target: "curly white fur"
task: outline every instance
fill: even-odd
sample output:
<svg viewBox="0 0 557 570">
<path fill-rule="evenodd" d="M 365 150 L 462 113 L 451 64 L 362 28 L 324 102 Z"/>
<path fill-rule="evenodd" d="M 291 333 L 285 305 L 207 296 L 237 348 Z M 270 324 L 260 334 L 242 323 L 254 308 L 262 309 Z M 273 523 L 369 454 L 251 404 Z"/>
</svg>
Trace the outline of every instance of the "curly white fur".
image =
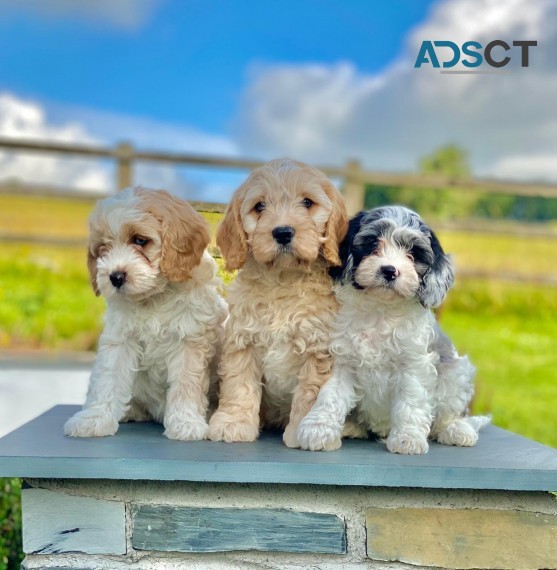
<svg viewBox="0 0 557 570">
<path fill-rule="evenodd" d="M 65 423 L 65 435 L 83 437 L 115 435 L 120 421 L 153 419 L 164 424 L 166 436 L 172 439 L 195 440 L 206 438 L 208 429 L 206 418 L 210 381 L 216 384 L 215 359 L 222 333 L 222 326 L 227 314 L 226 305 L 217 292 L 220 283 L 216 276 L 216 263 L 205 250 L 209 238 L 203 219 L 184 202 L 162 192 L 129 189 L 100 203 L 91 218 L 90 270 L 94 288 L 107 297 L 106 318 L 84 408 Z M 116 270 L 126 274 L 125 284 L 118 288 L 109 280 Z M 176 272 L 181 263 L 172 256 L 189 256 L 198 251 Z M 136 244 L 138 234 L 148 241 L 142 247 Z M 183 251 L 170 252 L 169 247 L 180 247 Z"/>
<path fill-rule="evenodd" d="M 438 243 L 432 247 L 423 240 L 424 236 L 436 242 L 426 225 L 410 227 L 417 219 L 395 209 L 374 219 L 361 216 L 345 246 L 345 266 L 343 278 L 334 288 L 341 308 L 335 320 L 331 351 L 335 359 L 332 376 L 321 390 L 311 411 L 302 421 L 298 430 L 298 439 L 302 448 L 312 450 L 330 450 L 339 448 L 346 416 L 353 410 L 351 418 L 386 440 L 387 448 L 393 452 L 405 454 L 427 453 L 429 437 L 448 445 L 471 446 L 477 442 L 479 429 L 488 422 L 488 418 L 466 416 L 473 391 L 474 368 L 467 357 L 460 357 L 448 337 L 441 331 L 431 311 L 423 305 L 423 299 L 428 298 L 440 302 L 452 282 L 452 270 Z M 439 271 L 444 264 L 448 277 L 430 275 L 434 266 Z M 384 267 L 389 267 L 386 280 L 380 276 Z M 435 290 L 423 291 L 432 284 Z"/>
</svg>

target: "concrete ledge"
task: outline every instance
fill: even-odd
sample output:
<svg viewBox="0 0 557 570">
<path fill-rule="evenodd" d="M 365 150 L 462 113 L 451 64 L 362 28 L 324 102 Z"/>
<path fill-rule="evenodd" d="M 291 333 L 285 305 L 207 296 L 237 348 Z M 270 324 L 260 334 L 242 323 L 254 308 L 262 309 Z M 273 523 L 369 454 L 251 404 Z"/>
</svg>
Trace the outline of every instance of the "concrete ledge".
<svg viewBox="0 0 557 570">
<path fill-rule="evenodd" d="M 289 449 L 284 446 L 279 434 L 264 433 L 258 442 L 247 444 L 232 444 L 208 442 L 181 442 L 168 440 L 162 436 L 163 426 L 149 423 L 122 425 L 115 437 L 84 439 L 74 439 L 63 436 L 63 423 L 79 408 L 74 406 L 58 406 L 0 440 L 0 476 L 59 478 L 150 480 L 173 480 L 250 483 L 281 483 L 370 486 L 528 490 L 557 491 L 557 451 L 498 428 L 491 426 L 482 431 L 478 445 L 473 448 L 458 448 L 432 443 L 429 454 L 422 456 L 404 456 L 388 453 L 382 443 L 369 441 L 346 440 L 339 451 L 315 453 Z"/>
</svg>

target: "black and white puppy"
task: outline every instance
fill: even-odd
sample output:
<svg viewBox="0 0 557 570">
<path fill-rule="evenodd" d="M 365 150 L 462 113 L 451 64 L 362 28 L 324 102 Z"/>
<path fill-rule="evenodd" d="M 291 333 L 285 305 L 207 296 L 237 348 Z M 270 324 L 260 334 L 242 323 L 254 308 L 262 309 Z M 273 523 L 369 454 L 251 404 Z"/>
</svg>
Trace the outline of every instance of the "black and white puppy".
<svg viewBox="0 0 557 570">
<path fill-rule="evenodd" d="M 451 341 L 440 329 L 431 310 L 442 302 L 454 281 L 453 266 L 434 233 L 415 212 L 400 206 L 388 206 L 360 213 L 351 220 L 348 234 L 340 248 L 342 266 L 331 271 L 340 308 L 336 319 L 331 348 L 335 361 L 332 376 L 322 388 L 314 405 L 299 427 L 298 438 L 302 448 L 312 450 L 331 450 L 341 447 L 341 436 L 347 414 L 353 409 L 352 419 L 386 440 L 388 451 L 404 454 L 422 454 L 428 452 L 428 437 L 447 445 L 472 446 L 477 442 L 479 429 L 490 421 L 488 417 L 471 417 L 466 414 L 473 394 L 474 368 L 467 358 L 459 356 Z"/>
</svg>

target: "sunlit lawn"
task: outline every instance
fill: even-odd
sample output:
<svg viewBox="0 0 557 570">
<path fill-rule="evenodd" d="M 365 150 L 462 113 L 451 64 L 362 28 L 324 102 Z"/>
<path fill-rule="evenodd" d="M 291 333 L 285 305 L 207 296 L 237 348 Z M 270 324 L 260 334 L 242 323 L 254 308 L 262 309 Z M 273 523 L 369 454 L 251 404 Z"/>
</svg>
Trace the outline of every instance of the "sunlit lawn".
<svg viewBox="0 0 557 570">
<path fill-rule="evenodd" d="M 452 337 L 460 351 L 468 353 L 477 368 L 476 391 L 474 410 L 479 413 L 492 413 L 496 424 L 547 444 L 557 447 L 557 423 L 555 417 L 555 409 L 557 405 L 557 352 L 555 348 L 557 336 L 557 322 L 553 317 L 557 311 L 557 288 L 522 287 L 521 295 L 529 300 L 524 307 L 518 305 L 517 288 L 506 284 L 498 284 L 495 288 L 496 293 L 476 295 L 479 285 L 473 282 L 462 282 L 453 292 L 441 315 L 442 326 Z"/>
<path fill-rule="evenodd" d="M 540 275 L 557 275 L 557 260 L 555 256 L 557 245 L 557 239 L 533 236 L 526 239 L 522 236 L 502 235 L 478 233 L 467 233 L 462 231 L 446 232 L 441 230 L 438 234 L 444 249 L 452 254 L 457 268 L 480 270 L 494 272 L 510 272 L 525 276 Z"/>
<path fill-rule="evenodd" d="M 492 413 L 496 424 L 557 447 L 555 412 L 557 408 L 557 351 L 555 347 L 557 336 L 557 288 L 507 284 L 500 281 L 473 281 L 461 279 L 451 293 L 441 315 L 441 322 L 460 350 L 469 354 L 478 370 L 475 411 Z M 0 250 L 0 348 L 43 348 L 81 350 L 93 350 L 102 325 L 103 300 L 95 297 L 89 285 L 85 264 L 85 250 L 80 247 L 62 247 L 13 244 L 4 244 Z M 557 273 L 553 255 L 555 240 L 536 238 L 526 240 L 514 237 L 442 232 L 440 236 L 447 250 L 453 252 L 460 267 L 468 269 L 484 269 L 519 272 Z M 0 196 L 1 231 L 24 232 L 27 228 L 34 233 L 44 232 L 51 235 L 84 238 L 86 234 L 86 218 L 91 206 L 74 202 L 71 206 L 49 202 L 41 203 L 42 215 L 35 211 L 38 202 L 33 203 L 34 223 L 28 225 L 25 202 L 12 201 L 10 214 L 4 197 Z M 211 215 L 213 227 L 219 218 Z M 23 225 L 14 220 L 18 218 L 25 221 Z"/>
</svg>

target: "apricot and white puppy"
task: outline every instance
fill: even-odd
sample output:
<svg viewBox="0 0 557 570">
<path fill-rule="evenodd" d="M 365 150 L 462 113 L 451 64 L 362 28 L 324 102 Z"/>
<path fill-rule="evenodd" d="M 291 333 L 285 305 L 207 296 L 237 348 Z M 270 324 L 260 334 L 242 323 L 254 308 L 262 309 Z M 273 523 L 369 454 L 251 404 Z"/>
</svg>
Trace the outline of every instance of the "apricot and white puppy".
<svg viewBox="0 0 557 570">
<path fill-rule="evenodd" d="M 226 305 L 218 293 L 219 282 L 216 276 L 216 263 L 206 251 L 210 238 L 207 222 L 187 203 L 163 191 L 153 191 L 141 188 L 130 188 L 98 203 L 90 218 L 90 233 L 88 264 L 92 285 L 97 295 L 102 294 L 107 300 L 106 320 L 83 409 L 65 423 L 65 435 L 83 437 L 115 435 L 120 421 L 153 419 L 164 424 L 167 438 L 183 440 L 198 440 L 206 437 L 208 429 L 206 420 L 211 364 L 215 358 L 227 312 Z M 212 375 L 216 387 L 216 374 L 214 369 Z"/>
<path fill-rule="evenodd" d="M 290 447 L 297 447 L 296 428 L 311 407 L 320 388 L 327 379 L 333 364 L 329 350 L 329 335 L 337 306 L 327 268 L 340 264 L 337 247 L 347 231 L 347 217 L 342 196 L 321 171 L 290 159 L 278 159 L 254 170 L 234 195 L 218 231 L 217 242 L 225 259 L 227 270 L 241 269 L 228 291 L 230 316 L 227 322 L 222 360 L 220 365 L 221 385 L 219 408 L 210 421 L 209 438 L 229 442 L 252 441 L 257 438 L 261 422 L 264 427 L 286 428 L 282 439 Z"/>
</svg>

